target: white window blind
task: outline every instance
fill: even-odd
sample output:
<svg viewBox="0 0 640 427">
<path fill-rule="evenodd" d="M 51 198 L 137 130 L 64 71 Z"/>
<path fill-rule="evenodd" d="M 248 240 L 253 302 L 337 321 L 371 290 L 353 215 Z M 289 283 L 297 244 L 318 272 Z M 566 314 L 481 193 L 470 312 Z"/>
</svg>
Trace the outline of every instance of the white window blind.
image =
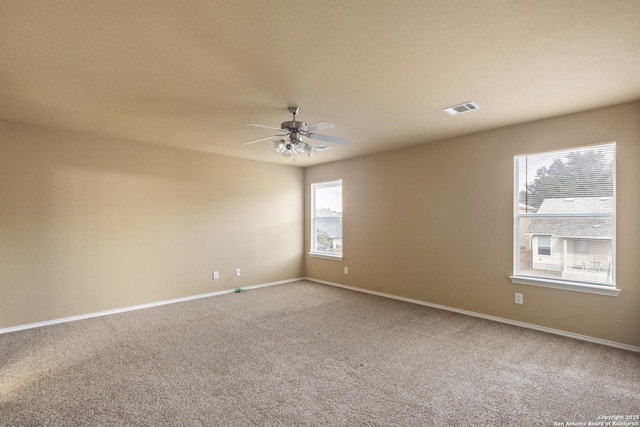
<svg viewBox="0 0 640 427">
<path fill-rule="evenodd" d="M 601 145 L 519 156 L 515 156 L 515 213 L 514 276 L 558 282 L 564 282 L 574 285 L 615 287 L 615 142 Z"/>
</svg>

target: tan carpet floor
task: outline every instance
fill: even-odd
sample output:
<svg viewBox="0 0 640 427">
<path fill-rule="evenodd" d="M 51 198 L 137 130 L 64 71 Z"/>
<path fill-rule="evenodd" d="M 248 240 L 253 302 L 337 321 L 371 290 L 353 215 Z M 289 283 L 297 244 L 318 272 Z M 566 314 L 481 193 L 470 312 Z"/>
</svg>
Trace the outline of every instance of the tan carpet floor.
<svg viewBox="0 0 640 427">
<path fill-rule="evenodd" d="M 599 422 L 603 416 L 632 416 L 640 414 L 640 354 L 329 286 L 304 281 L 0 335 L 0 426 L 271 426 L 552 426 L 570 422 Z"/>
</svg>

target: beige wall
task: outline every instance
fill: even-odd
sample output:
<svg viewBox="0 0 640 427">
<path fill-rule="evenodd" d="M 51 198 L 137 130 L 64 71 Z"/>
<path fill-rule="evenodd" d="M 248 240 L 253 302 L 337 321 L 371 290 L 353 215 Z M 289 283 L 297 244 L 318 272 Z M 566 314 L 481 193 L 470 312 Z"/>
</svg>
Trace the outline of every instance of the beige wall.
<svg viewBox="0 0 640 427">
<path fill-rule="evenodd" d="M 544 326 L 640 347 L 640 102 L 571 115 L 360 158 L 301 169 L 133 142 L 114 140 L 0 120 L 0 329 L 19 325 L 304 276 Z M 618 298 L 511 284 L 507 276 L 512 273 L 513 155 L 617 140 L 617 283 L 622 292 Z M 309 216 L 303 214 L 303 191 L 307 210 L 309 183 L 343 178 L 344 190 L 344 262 L 302 256 L 309 250 Z M 514 305 L 514 292 L 524 292 L 525 305 Z M 220 270 L 221 280 L 211 281 L 212 270 Z M 235 267 L 243 268 L 243 277 L 232 276 Z M 343 275 L 343 266 L 349 266 L 349 275 Z"/>
<path fill-rule="evenodd" d="M 302 169 L 145 144 L 105 139 L 47 128 L 0 121 L 0 328 L 8 327 L 250 285 L 303 276 L 303 173 Z M 242 277 L 232 277 L 235 267 L 242 267 Z M 213 270 L 220 270 L 220 280 L 212 281 Z"/>
<path fill-rule="evenodd" d="M 343 179 L 343 230 L 344 258 L 341 262 L 305 256 L 305 273 L 309 277 L 552 328 L 640 347 L 640 102 L 509 127 L 395 151 L 312 167 L 305 170 L 305 186 L 327 180 Z M 514 155 L 617 140 L 617 287 L 623 290 L 618 297 L 605 296 L 512 284 L 507 277 L 512 273 L 513 255 L 513 161 Z M 524 293 L 524 305 L 514 305 L 514 292 Z M 305 252 L 309 249 L 309 219 L 305 223 Z M 307 190 L 305 204 L 308 218 L 309 195 Z M 343 275 L 343 266 L 349 266 L 349 275 Z M 463 115 L 451 120 L 465 120 Z"/>
</svg>

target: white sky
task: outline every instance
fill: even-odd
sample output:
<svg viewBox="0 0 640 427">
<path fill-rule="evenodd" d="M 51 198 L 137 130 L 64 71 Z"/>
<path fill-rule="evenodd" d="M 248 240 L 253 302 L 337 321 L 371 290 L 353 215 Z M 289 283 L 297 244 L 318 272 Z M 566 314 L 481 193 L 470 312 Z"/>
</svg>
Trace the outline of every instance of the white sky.
<svg viewBox="0 0 640 427">
<path fill-rule="evenodd" d="M 337 212 L 342 212 L 342 187 L 334 185 L 335 186 L 323 186 L 316 189 L 316 209 L 322 209 L 320 208 L 330 209 Z"/>
</svg>

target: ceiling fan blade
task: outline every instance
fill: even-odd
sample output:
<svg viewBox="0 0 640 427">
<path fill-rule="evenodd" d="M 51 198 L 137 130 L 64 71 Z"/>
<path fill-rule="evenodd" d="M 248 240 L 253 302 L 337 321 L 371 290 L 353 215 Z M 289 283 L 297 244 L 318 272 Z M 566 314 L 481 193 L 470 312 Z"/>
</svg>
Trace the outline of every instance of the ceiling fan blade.
<svg viewBox="0 0 640 427">
<path fill-rule="evenodd" d="M 281 132 L 285 132 L 289 133 L 290 132 L 286 129 L 278 128 L 264 125 L 258 124 L 246 124 L 247 126 L 251 126 L 269 129 L 276 130 Z"/>
<path fill-rule="evenodd" d="M 287 134 L 282 134 L 278 135 L 275 135 L 262 138 L 249 141 L 245 142 L 244 142 L 240 145 L 247 145 L 263 141 L 270 139 L 276 138 L 284 136 L 287 136 Z"/>
<path fill-rule="evenodd" d="M 327 122 L 322 121 L 324 122 L 319 122 L 307 125 L 299 128 L 300 130 L 308 132 L 314 132 L 326 130 L 335 128 L 336 127 L 332 124 Z"/>
<path fill-rule="evenodd" d="M 342 144 L 344 145 L 349 144 L 350 141 L 344 138 L 333 136 L 320 134 L 308 133 L 306 136 L 312 139 L 315 139 L 331 143 Z"/>
</svg>

